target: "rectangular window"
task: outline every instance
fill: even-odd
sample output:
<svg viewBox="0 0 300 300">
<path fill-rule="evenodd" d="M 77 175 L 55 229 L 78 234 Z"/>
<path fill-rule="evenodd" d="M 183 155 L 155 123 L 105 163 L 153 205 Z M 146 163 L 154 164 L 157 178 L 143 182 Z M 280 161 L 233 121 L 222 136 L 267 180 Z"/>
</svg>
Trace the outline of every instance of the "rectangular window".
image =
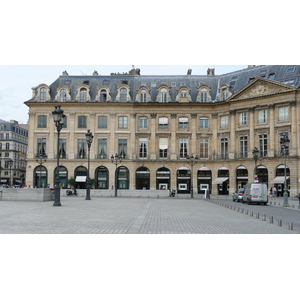
<svg viewBox="0 0 300 300">
<path fill-rule="evenodd" d="M 279 110 L 279 121 L 288 121 L 289 117 L 289 115 L 288 106 L 284 106 L 286 107 L 280 107 Z"/>
<path fill-rule="evenodd" d="M 208 129 L 209 127 L 209 119 L 207 118 L 200 118 L 199 125 L 200 123 L 200 129 Z"/>
<path fill-rule="evenodd" d="M 162 158 L 167 158 L 168 156 L 168 138 L 159 138 L 159 157 Z"/>
<path fill-rule="evenodd" d="M 118 128 L 121 129 L 127 129 L 128 127 L 128 118 L 125 116 L 120 116 L 118 119 Z"/>
<path fill-rule="evenodd" d="M 98 119 L 98 128 L 106 129 L 107 127 L 107 116 L 99 116 Z"/>
<path fill-rule="evenodd" d="M 38 145 L 37 146 L 37 154 L 40 155 L 46 155 L 46 138 L 38 138 L 37 141 Z"/>
<path fill-rule="evenodd" d="M 140 138 L 139 141 L 139 150 L 138 148 L 139 154 L 139 158 L 147 158 L 148 139 L 146 138 Z"/>
<path fill-rule="evenodd" d="M 188 138 L 179 138 L 179 154 L 180 158 L 185 158 L 187 156 L 188 152 Z"/>
<path fill-rule="evenodd" d="M 247 124 L 247 112 L 242 112 L 244 113 L 240 113 L 240 118 L 239 125 L 242 126 L 248 125 Z"/>
<path fill-rule="evenodd" d="M 119 155 L 123 157 L 124 158 L 126 158 L 127 152 L 127 138 L 119 138 L 118 141 L 118 149 Z"/>
<path fill-rule="evenodd" d="M 67 128 L 67 121 L 68 123 L 67 119 L 68 120 L 66 115 L 63 119 L 63 123 L 62 128 Z"/>
<path fill-rule="evenodd" d="M 99 138 L 98 141 L 98 158 L 103 159 L 107 158 L 107 139 L 105 138 Z"/>
<path fill-rule="evenodd" d="M 47 128 L 47 116 L 43 115 L 39 115 L 41 116 L 38 116 L 38 128 Z"/>
<path fill-rule="evenodd" d="M 208 138 L 200 138 L 200 158 L 208 158 L 208 148 L 209 150 L 208 143 Z"/>
<path fill-rule="evenodd" d="M 267 139 L 267 134 L 260 134 L 259 137 L 259 146 L 260 156 L 265 157 L 267 157 L 268 153 L 268 149 L 267 144 L 268 140 Z"/>
<path fill-rule="evenodd" d="M 78 116 L 78 128 L 87 128 L 87 117 L 85 116 Z"/>
<path fill-rule="evenodd" d="M 168 127 L 168 118 L 164 117 L 160 117 L 159 120 L 159 129 L 167 129 Z"/>
<path fill-rule="evenodd" d="M 147 129 L 148 127 L 148 118 L 146 117 L 140 117 L 139 120 L 139 129 Z"/>
<path fill-rule="evenodd" d="M 258 124 L 266 124 L 267 122 L 267 110 L 259 110 L 258 115 Z"/>
<path fill-rule="evenodd" d="M 222 116 L 221 119 L 221 123 L 220 121 L 221 125 L 220 123 L 221 128 L 228 128 L 228 116 Z"/>
<path fill-rule="evenodd" d="M 240 136 L 240 158 L 247 158 L 248 156 L 248 145 L 247 136 Z"/>
<path fill-rule="evenodd" d="M 78 158 L 82 158 L 80 159 L 86 158 L 86 152 L 87 154 L 86 147 L 86 138 L 78 138 Z"/>
<path fill-rule="evenodd" d="M 179 129 L 188 129 L 188 118 L 184 117 L 180 117 L 182 118 L 179 118 Z"/>
<path fill-rule="evenodd" d="M 228 138 L 221 138 L 220 144 L 221 152 L 221 159 L 227 159 L 228 157 Z"/>
<path fill-rule="evenodd" d="M 62 158 L 66 158 L 66 138 L 60 138 L 59 141 L 59 157 Z"/>
</svg>

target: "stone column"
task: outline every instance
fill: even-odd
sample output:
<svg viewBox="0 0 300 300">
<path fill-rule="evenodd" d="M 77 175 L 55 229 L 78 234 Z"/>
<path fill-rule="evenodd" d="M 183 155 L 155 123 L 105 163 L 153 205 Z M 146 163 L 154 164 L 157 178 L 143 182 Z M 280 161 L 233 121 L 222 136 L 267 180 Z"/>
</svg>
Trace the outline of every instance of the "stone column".
<svg viewBox="0 0 300 300">
<path fill-rule="evenodd" d="M 177 131 L 176 128 L 177 128 L 176 125 L 177 114 L 173 113 L 171 115 L 171 128 L 170 133 L 171 131 L 170 146 L 170 159 L 173 160 L 177 160 L 178 155 L 178 151 L 176 151 L 176 139 L 177 141 L 176 132 Z"/>
<path fill-rule="evenodd" d="M 270 157 L 274 157 L 275 145 L 275 138 L 274 131 L 275 133 L 274 126 L 275 122 L 274 117 L 274 111 L 275 107 L 274 104 L 272 104 L 268 106 L 269 116 L 269 143 L 268 156 Z"/>
<path fill-rule="evenodd" d="M 150 116 L 150 129 L 151 135 L 149 141 L 149 148 L 150 160 L 155 160 L 157 156 L 156 152 L 157 152 L 156 134 L 156 120 L 157 114 L 155 113 L 151 113 Z"/>
<path fill-rule="evenodd" d="M 236 112 L 235 110 L 231 110 L 230 113 L 230 129 L 229 154 L 229 159 L 234 159 L 236 151 L 236 145 L 237 145 L 235 136 L 236 128 Z"/>
</svg>

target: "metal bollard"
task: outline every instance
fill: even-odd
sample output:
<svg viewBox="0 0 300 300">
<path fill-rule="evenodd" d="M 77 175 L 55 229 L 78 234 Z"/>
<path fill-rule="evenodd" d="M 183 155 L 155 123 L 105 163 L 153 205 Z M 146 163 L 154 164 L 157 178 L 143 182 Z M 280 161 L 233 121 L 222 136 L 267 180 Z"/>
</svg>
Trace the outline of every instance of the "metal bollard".
<svg viewBox="0 0 300 300">
<path fill-rule="evenodd" d="M 262 219 L 262 221 L 266 221 L 266 214 L 263 214 Z"/>
<path fill-rule="evenodd" d="M 259 213 L 256 214 L 256 219 L 259 219 Z"/>
<path fill-rule="evenodd" d="M 251 217 L 253 217 L 253 211 L 251 211 L 250 214 Z"/>
<path fill-rule="evenodd" d="M 245 214 L 248 215 L 248 210 L 245 210 Z"/>
<path fill-rule="evenodd" d="M 242 207 L 241 212 L 242 213 L 244 213 L 244 209 Z"/>
<path fill-rule="evenodd" d="M 273 224 L 273 216 L 270 216 L 270 223 Z"/>
<path fill-rule="evenodd" d="M 289 230 L 293 230 L 293 223 L 289 223 Z"/>
<path fill-rule="evenodd" d="M 278 220 L 278 226 L 282 226 L 282 220 Z"/>
</svg>

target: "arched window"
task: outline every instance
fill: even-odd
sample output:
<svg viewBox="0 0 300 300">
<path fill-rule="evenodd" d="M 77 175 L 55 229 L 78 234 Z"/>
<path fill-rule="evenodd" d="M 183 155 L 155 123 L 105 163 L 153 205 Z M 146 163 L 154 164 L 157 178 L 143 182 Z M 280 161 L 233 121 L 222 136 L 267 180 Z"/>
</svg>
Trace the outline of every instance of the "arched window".
<svg viewBox="0 0 300 300">
<path fill-rule="evenodd" d="M 42 101 L 46 101 L 46 97 L 47 89 L 43 87 L 43 88 L 40 89 L 40 100 Z"/>
<path fill-rule="evenodd" d="M 149 190 L 150 188 L 150 171 L 148 168 L 144 167 L 139 167 L 136 171 L 136 189 L 139 190 L 144 189 Z"/>
<path fill-rule="evenodd" d="M 120 91 L 120 102 L 126 102 L 127 100 L 127 89 L 125 88 L 121 88 Z"/>
<path fill-rule="evenodd" d="M 207 102 L 208 100 L 208 92 L 206 88 L 202 88 L 201 91 L 201 102 Z"/>
<path fill-rule="evenodd" d="M 100 92 L 100 102 L 106 102 L 107 100 L 107 91 L 104 89 L 103 88 Z"/>
<path fill-rule="evenodd" d="M 60 92 L 60 100 L 61 102 L 65 102 L 66 100 L 66 90 L 65 89 L 61 89 Z"/>
<path fill-rule="evenodd" d="M 96 177 L 95 175 L 96 183 L 96 188 L 101 189 L 109 189 L 109 172 L 107 168 L 103 166 L 101 166 L 96 169 Z"/>
<path fill-rule="evenodd" d="M 141 90 L 140 97 L 140 101 L 142 102 L 146 102 L 147 97 L 147 93 L 146 90 L 142 89 L 144 90 Z"/>
<path fill-rule="evenodd" d="M 161 97 L 160 98 L 161 102 L 167 102 L 167 89 L 166 88 L 162 88 L 160 92 L 161 93 Z"/>
<path fill-rule="evenodd" d="M 86 88 L 81 88 L 80 91 L 80 101 L 83 102 L 87 100 L 87 92 Z"/>
<path fill-rule="evenodd" d="M 187 92 L 184 88 L 182 91 L 181 89 L 181 96 L 182 98 L 186 98 L 187 96 Z"/>
</svg>

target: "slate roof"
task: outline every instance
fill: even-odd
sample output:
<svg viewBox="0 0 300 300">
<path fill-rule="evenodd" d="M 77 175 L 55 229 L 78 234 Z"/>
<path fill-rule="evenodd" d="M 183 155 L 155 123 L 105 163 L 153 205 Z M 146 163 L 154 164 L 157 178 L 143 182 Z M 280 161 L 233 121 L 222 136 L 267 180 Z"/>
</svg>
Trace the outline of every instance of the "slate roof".
<svg viewBox="0 0 300 300">
<path fill-rule="evenodd" d="M 51 102 L 55 99 L 57 88 L 63 85 L 68 86 L 70 90 L 72 99 L 75 99 L 78 86 L 84 83 L 90 85 L 90 91 L 91 101 L 95 101 L 98 88 L 103 85 L 108 86 L 113 102 L 116 98 L 117 92 L 117 87 L 123 83 L 127 83 L 130 88 L 130 94 L 132 101 L 135 101 L 137 90 L 143 85 L 150 89 L 152 101 L 156 101 L 157 89 L 161 84 L 167 84 L 170 88 L 170 93 L 172 101 L 174 102 L 179 88 L 184 85 L 190 88 L 190 93 L 193 101 L 195 101 L 198 93 L 197 88 L 201 85 L 208 85 L 211 89 L 211 96 L 213 101 L 219 101 L 218 92 L 218 88 L 224 84 L 229 85 L 231 93 L 234 94 L 248 84 L 250 80 L 258 77 L 262 77 L 287 84 L 295 87 L 299 87 L 300 73 L 300 65 L 260 65 L 220 75 L 120 75 L 92 76 L 81 75 L 77 76 L 69 75 L 62 75 L 50 85 Z M 33 97 L 30 101 L 36 101 Z"/>
</svg>

